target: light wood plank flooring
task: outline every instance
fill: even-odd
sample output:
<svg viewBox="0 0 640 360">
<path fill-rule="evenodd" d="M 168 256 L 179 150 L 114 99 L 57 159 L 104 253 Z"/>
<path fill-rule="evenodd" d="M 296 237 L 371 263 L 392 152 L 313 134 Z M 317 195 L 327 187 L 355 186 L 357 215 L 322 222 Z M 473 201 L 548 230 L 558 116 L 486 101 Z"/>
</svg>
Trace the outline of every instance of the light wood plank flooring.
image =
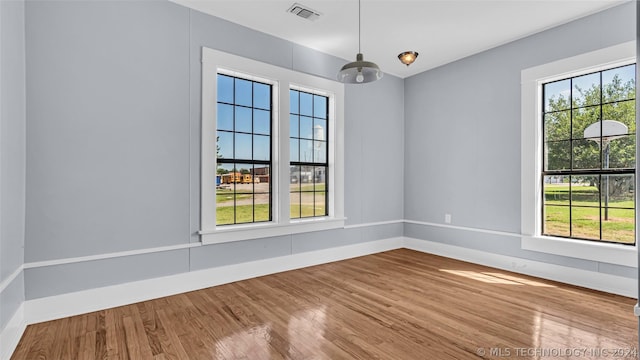
<svg viewBox="0 0 640 360">
<path fill-rule="evenodd" d="M 403 249 L 268 276 L 29 326 L 11 359 L 353 359 L 539 359 L 631 359 L 636 346 L 637 330 L 632 299 L 561 284 L 409 250 Z"/>
</svg>

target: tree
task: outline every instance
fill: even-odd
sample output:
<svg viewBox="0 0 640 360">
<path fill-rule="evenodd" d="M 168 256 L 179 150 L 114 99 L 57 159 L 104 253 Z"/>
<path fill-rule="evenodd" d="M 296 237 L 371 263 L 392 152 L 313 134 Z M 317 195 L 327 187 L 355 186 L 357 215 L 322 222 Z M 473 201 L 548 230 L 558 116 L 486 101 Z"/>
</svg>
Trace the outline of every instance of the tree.
<svg viewBox="0 0 640 360">
<path fill-rule="evenodd" d="M 617 73 L 610 81 L 603 85 L 593 84 L 589 87 L 574 85 L 571 96 L 560 92 L 547 100 L 544 118 L 544 136 L 545 145 L 544 152 L 545 170 L 560 170 L 577 169 L 584 170 L 601 169 L 603 156 L 599 142 L 584 138 L 584 131 L 588 126 L 601 120 L 614 120 L 624 123 L 628 128 L 628 136 L 612 140 L 609 145 L 609 168 L 634 168 L 636 147 L 635 138 L 635 99 L 636 91 L 634 77 L 624 82 Z M 622 199 L 632 187 L 632 177 L 611 177 L 608 192 L 610 197 Z M 599 176 L 582 176 L 580 181 L 600 188 Z"/>
<path fill-rule="evenodd" d="M 635 163 L 635 96 L 635 80 L 631 79 L 625 82 L 616 74 L 610 82 L 602 86 L 602 95 L 598 84 L 594 84 L 588 88 L 582 88 L 574 86 L 572 99 L 561 93 L 548 99 L 544 117 L 545 157 L 545 170 L 582 169 L 599 169 L 601 165 L 601 150 L 597 142 L 584 138 L 584 130 L 590 125 L 603 119 L 620 121 L 628 127 L 629 136 L 612 141 L 610 145 L 610 168 L 626 168 L 633 167 Z M 601 98 L 604 105 L 600 106 Z"/>
<path fill-rule="evenodd" d="M 216 139 L 216 158 L 222 158 L 222 156 L 220 153 L 219 136 L 217 136 Z M 229 171 L 221 167 L 219 163 L 218 166 L 216 170 L 217 175 L 221 175 L 229 173 Z"/>
</svg>

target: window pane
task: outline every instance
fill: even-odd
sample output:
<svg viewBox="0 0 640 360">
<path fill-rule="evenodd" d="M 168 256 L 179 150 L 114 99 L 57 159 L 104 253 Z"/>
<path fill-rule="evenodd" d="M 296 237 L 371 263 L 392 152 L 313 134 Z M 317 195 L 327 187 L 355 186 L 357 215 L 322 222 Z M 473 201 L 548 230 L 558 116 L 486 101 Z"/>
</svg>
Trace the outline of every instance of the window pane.
<svg viewBox="0 0 640 360">
<path fill-rule="evenodd" d="M 253 179 L 252 178 L 255 193 L 270 193 L 270 188 L 269 179 L 270 169 L 268 166 L 260 165 L 255 165 L 252 171 Z"/>
<path fill-rule="evenodd" d="M 290 139 L 290 161 L 294 162 L 298 162 L 299 160 L 299 140 L 297 139 Z"/>
<path fill-rule="evenodd" d="M 593 74 L 589 74 L 573 78 L 573 88 L 572 90 L 573 106 L 578 107 L 600 104 L 600 73 L 595 73 Z"/>
<path fill-rule="evenodd" d="M 247 80 L 235 78 L 235 104 L 240 105 L 248 106 L 252 106 L 252 82 Z"/>
<path fill-rule="evenodd" d="M 602 214 L 602 240 L 611 241 L 628 244 L 635 244 L 635 211 L 632 209 L 608 209 L 604 208 Z"/>
<path fill-rule="evenodd" d="M 235 210 L 233 204 L 233 200 L 229 203 L 223 205 L 217 204 L 216 209 L 216 225 L 227 225 L 234 224 Z"/>
<path fill-rule="evenodd" d="M 327 159 L 326 152 L 326 142 L 322 141 L 314 141 L 314 156 L 313 161 L 316 163 L 325 163 Z"/>
<path fill-rule="evenodd" d="M 578 169 L 582 170 L 587 169 L 600 169 L 600 148 L 597 142 L 590 140 L 573 140 L 573 169 Z"/>
<path fill-rule="evenodd" d="M 224 131 L 218 131 L 217 134 L 217 158 L 233 159 L 233 133 Z"/>
<path fill-rule="evenodd" d="M 294 219 L 295 218 L 301 218 L 300 192 L 293 192 L 291 193 L 290 194 L 290 218 Z"/>
<path fill-rule="evenodd" d="M 252 136 L 249 134 L 243 134 L 235 133 L 235 159 L 239 159 L 252 160 Z"/>
<path fill-rule="evenodd" d="M 600 208 L 594 208 L 574 206 L 571 209 L 571 221 L 572 237 L 587 239 L 591 239 L 600 240 Z"/>
<path fill-rule="evenodd" d="M 254 148 L 253 160 L 257 160 L 266 161 L 270 160 L 270 137 L 262 135 L 253 135 L 254 139 L 253 150 Z"/>
<path fill-rule="evenodd" d="M 300 195 L 301 200 L 300 201 L 300 209 L 301 217 L 311 217 L 315 216 L 315 209 L 314 205 L 315 197 L 315 192 L 301 192 Z"/>
<path fill-rule="evenodd" d="M 543 184 L 544 190 L 544 205 L 561 205 L 570 206 L 570 176 L 544 176 L 544 180 Z"/>
<path fill-rule="evenodd" d="M 301 92 L 299 93 L 300 99 L 300 115 L 312 116 L 313 114 L 313 98 L 312 94 Z"/>
<path fill-rule="evenodd" d="M 326 185 L 325 187 L 326 181 L 327 167 L 315 167 L 314 173 L 315 173 L 314 191 L 326 191 Z"/>
<path fill-rule="evenodd" d="M 300 166 L 290 166 L 290 191 L 294 192 L 295 191 L 300 191 L 300 170 L 301 172 Z"/>
<path fill-rule="evenodd" d="M 249 108 L 239 106 L 235 106 L 235 131 L 240 132 L 244 132 L 248 133 L 252 132 L 252 110 Z"/>
<path fill-rule="evenodd" d="M 635 100 L 629 100 L 625 101 L 617 102 L 609 104 L 602 105 L 603 119 L 608 120 L 613 120 L 618 121 L 626 125 L 628 130 L 629 134 L 635 133 Z"/>
<path fill-rule="evenodd" d="M 270 185 L 269 187 L 271 173 L 271 169 L 269 165 L 255 165 L 253 170 L 254 180 L 254 184 L 261 184 L 260 187 L 256 187 L 256 192 L 270 192 Z M 263 190 L 263 186 L 267 190 Z"/>
<path fill-rule="evenodd" d="M 253 194 L 236 194 L 236 223 L 249 223 L 254 221 L 254 217 Z"/>
<path fill-rule="evenodd" d="M 290 113 L 295 114 L 299 114 L 299 92 L 294 90 L 290 90 Z"/>
<path fill-rule="evenodd" d="M 549 142 L 544 144 L 544 169 L 548 171 L 549 170 L 563 170 L 571 168 L 571 141 L 555 141 L 553 142 Z"/>
<path fill-rule="evenodd" d="M 326 216 L 326 194 L 323 192 L 316 192 L 315 195 L 315 205 L 314 203 L 315 216 Z"/>
<path fill-rule="evenodd" d="M 573 139 L 581 139 L 586 137 L 585 132 L 584 134 L 586 128 L 593 124 L 600 123 L 600 107 L 591 107 L 585 108 L 577 109 L 573 111 L 573 121 L 572 125 L 573 129 Z"/>
<path fill-rule="evenodd" d="M 560 206 L 554 206 L 548 205 L 544 207 L 544 215 L 543 234 L 568 237 L 570 236 L 570 219 L 569 215 L 570 207 Z"/>
<path fill-rule="evenodd" d="M 260 83 L 254 83 L 253 94 L 253 107 L 263 109 L 269 110 L 271 107 L 271 86 L 266 84 Z"/>
<path fill-rule="evenodd" d="M 312 191 L 313 189 L 313 167 L 309 166 L 301 166 L 300 177 L 301 187 L 301 191 Z M 311 184 L 310 186 L 304 185 L 306 184 Z"/>
<path fill-rule="evenodd" d="M 313 116 L 317 118 L 327 119 L 327 98 L 323 96 L 315 95 L 314 96 L 314 101 L 313 108 L 314 106 Z"/>
<path fill-rule="evenodd" d="M 548 113 L 544 115 L 544 133 L 545 141 L 560 140 L 569 140 L 571 137 L 571 118 L 570 111 L 562 111 L 560 112 Z"/>
<path fill-rule="evenodd" d="M 254 123 L 254 130 L 253 128 L 254 133 L 268 135 L 270 134 L 270 129 L 271 121 L 270 117 L 271 113 L 269 111 L 259 110 L 254 110 L 254 115 L 253 119 Z"/>
<path fill-rule="evenodd" d="M 233 106 L 224 104 L 217 104 L 217 130 L 226 130 L 233 131 Z"/>
<path fill-rule="evenodd" d="M 268 182 L 263 182 L 258 178 L 254 178 L 254 198 L 255 206 L 254 204 L 255 216 L 254 214 L 255 221 L 269 221 L 271 217 L 270 216 L 270 186 Z"/>
<path fill-rule="evenodd" d="M 243 164 L 236 165 L 238 170 L 235 174 L 237 181 L 235 185 L 235 192 L 238 197 L 240 193 L 241 194 L 253 194 L 254 188 L 252 181 L 252 176 L 250 172 L 251 165 Z M 235 200 L 239 199 L 237 196 Z M 245 196 L 243 199 L 247 198 Z"/>
<path fill-rule="evenodd" d="M 235 78 L 227 76 L 218 74 L 217 77 L 217 102 L 223 102 L 231 104 L 233 103 L 234 89 L 233 84 Z"/>
<path fill-rule="evenodd" d="M 608 153 L 606 147 L 603 153 L 603 168 L 615 169 L 626 168 L 635 168 L 635 135 L 630 135 L 611 140 L 608 145 Z"/>
<path fill-rule="evenodd" d="M 606 207 L 635 208 L 634 199 L 634 175 L 629 174 L 627 175 L 602 175 L 602 206 Z"/>
<path fill-rule="evenodd" d="M 290 115 L 290 137 L 300 137 L 299 132 L 299 116 L 297 115 Z"/>
<path fill-rule="evenodd" d="M 313 118 L 309 117 L 301 116 L 300 119 L 300 138 L 313 139 Z"/>
<path fill-rule="evenodd" d="M 312 162 L 313 160 L 313 141 L 309 140 L 300 140 L 300 157 L 299 161 L 304 162 Z"/>
<path fill-rule="evenodd" d="M 234 166 L 233 164 L 223 163 L 218 163 L 217 166 L 217 174 L 220 175 L 227 174 L 233 170 Z"/>
<path fill-rule="evenodd" d="M 270 221 L 270 198 L 269 193 L 256 193 L 254 198 L 255 202 L 254 211 L 255 209 L 255 216 L 254 218 L 256 222 L 261 221 Z"/>
<path fill-rule="evenodd" d="M 314 127 L 313 136 L 314 140 L 320 140 L 325 141 L 326 139 L 326 120 L 324 120 L 314 119 Z"/>
<path fill-rule="evenodd" d="M 630 65 L 605 71 L 602 73 L 603 89 L 603 96 L 604 102 L 610 102 L 635 98 L 635 64 Z"/>
<path fill-rule="evenodd" d="M 552 111 L 569 109 L 570 107 L 569 96 L 570 98 L 570 90 L 571 84 L 569 79 L 565 80 L 549 83 L 544 85 L 544 105 L 545 111 Z"/>
<path fill-rule="evenodd" d="M 571 195 L 572 205 L 577 206 L 587 206 L 600 207 L 599 179 L 599 175 L 589 176 L 574 176 L 571 177 Z"/>
</svg>

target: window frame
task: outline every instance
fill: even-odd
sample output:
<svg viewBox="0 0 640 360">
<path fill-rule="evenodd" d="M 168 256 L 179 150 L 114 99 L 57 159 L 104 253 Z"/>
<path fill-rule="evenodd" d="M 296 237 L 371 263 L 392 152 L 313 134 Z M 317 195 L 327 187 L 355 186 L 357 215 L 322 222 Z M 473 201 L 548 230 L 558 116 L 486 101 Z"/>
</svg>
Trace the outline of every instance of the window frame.
<svg viewBox="0 0 640 360">
<path fill-rule="evenodd" d="M 203 244 L 211 244 L 253 239 L 340 228 L 344 228 L 344 133 L 343 129 L 344 109 L 344 85 L 339 82 L 307 74 L 208 48 L 202 47 L 201 178 L 201 227 L 199 233 Z M 217 163 L 216 158 L 217 75 L 219 73 L 270 84 L 272 85 L 272 128 L 271 132 L 272 150 L 272 220 L 268 222 L 250 223 L 231 225 L 216 225 L 216 195 L 215 186 L 205 186 L 205 184 L 215 184 Z M 330 174 L 327 180 L 329 191 L 328 216 L 297 219 L 289 219 L 289 91 L 292 88 L 329 97 L 329 151 L 327 155 Z"/>
<path fill-rule="evenodd" d="M 298 160 L 293 160 L 289 157 L 289 168 L 299 167 L 301 171 L 303 167 L 309 167 L 314 168 L 314 179 L 312 184 L 314 187 L 313 191 L 301 191 L 303 190 L 293 191 L 290 187 L 289 191 L 290 195 L 289 203 L 290 207 L 294 205 L 291 200 L 291 195 L 296 192 L 301 201 L 304 193 L 312 193 L 315 201 L 317 193 L 324 193 L 325 215 L 315 215 L 315 205 L 314 208 L 314 215 L 310 216 L 302 216 L 302 202 L 299 203 L 300 209 L 300 216 L 291 219 L 306 219 L 317 218 L 327 216 L 328 210 L 330 206 L 329 195 L 331 191 L 330 185 L 326 180 L 330 176 L 331 172 L 329 166 L 329 160 L 326 155 L 329 153 L 329 140 L 325 140 L 325 162 L 316 162 L 315 157 L 310 161 L 303 161 L 300 159 L 301 153 L 298 151 Z M 329 109 L 330 103 L 329 98 L 323 95 L 312 92 L 308 90 L 292 86 L 289 91 L 296 91 L 299 97 L 302 93 L 311 94 L 314 102 L 316 96 L 322 97 L 326 98 L 326 119 L 322 119 L 315 116 L 315 113 L 307 117 L 312 119 L 312 129 L 316 119 L 324 120 L 326 124 L 325 128 L 328 138 L 331 133 L 329 117 L 330 115 Z M 304 116 L 299 109 L 297 115 L 290 111 L 289 116 L 298 116 L 298 136 L 294 137 L 289 134 L 290 145 L 293 138 L 299 142 L 298 150 L 301 150 L 300 142 L 305 141 L 311 141 L 313 147 L 316 141 L 314 132 L 311 139 L 301 137 L 300 130 L 300 117 Z M 325 167 L 325 190 L 320 191 L 315 188 L 315 167 Z M 299 178 L 297 185 L 302 186 L 302 182 Z"/>
<path fill-rule="evenodd" d="M 631 245 L 549 236 L 542 236 L 542 182 L 540 178 L 542 170 L 542 148 L 543 144 L 542 123 L 542 84 L 554 81 L 630 64 L 636 62 L 635 41 L 631 41 L 526 69 L 521 70 L 521 249 L 632 267 L 637 267 L 637 244 Z M 636 211 L 636 225 L 638 222 L 638 211 Z M 636 149 L 636 169 L 638 162 Z M 636 148 L 638 135 L 636 131 Z"/>
<path fill-rule="evenodd" d="M 609 105 L 633 101 L 635 110 L 635 98 L 610 101 L 603 101 L 603 74 L 609 71 L 626 67 L 633 66 L 635 75 L 635 62 L 628 64 L 590 72 L 576 76 L 541 83 L 542 101 L 543 105 L 540 114 L 540 123 L 542 127 L 542 164 L 539 181 L 542 181 L 541 202 L 541 235 L 571 239 L 595 241 L 602 242 L 617 243 L 629 246 L 636 243 L 628 244 L 603 237 L 606 230 L 603 226 L 602 214 L 610 210 L 614 211 L 621 210 L 633 210 L 635 215 L 635 193 L 634 197 L 634 208 L 622 208 L 614 206 L 605 206 L 602 202 L 602 193 L 598 191 L 598 207 L 582 205 L 573 205 L 573 195 L 569 196 L 568 205 L 546 204 L 544 199 L 546 198 L 544 177 L 552 176 L 568 177 L 570 189 L 574 187 L 574 182 L 570 179 L 584 177 L 597 177 L 599 182 L 603 181 L 604 177 L 618 177 L 631 175 L 635 186 L 635 158 L 632 167 L 616 167 L 612 168 L 604 167 L 604 152 L 599 145 L 598 167 L 574 167 L 574 142 L 583 140 L 587 142 L 594 138 L 584 138 L 584 134 L 576 138 L 574 132 L 575 126 L 573 114 L 582 112 L 596 110 L 602 128 L 603 113 L 605 108 Z M 582 237 L 571 234 L 574 232 L 573 213 L 574 209 L 597 209 L 599 214 L 598 227 L 598 239 Z M 573 89 L 576 79 L 595 75 L 598 79 L 600 97 L 597 104 L 580 104 L 576 106 L 573 95 Z M 569 215 L 569 235 L 562 235 L 546 233 L 544 225 L 546 206 L 556 208 L 567 207 Z M 546 111 L 544 104 L 546 97 L 545 88 L 554 84 L 568 82 L 570 94 L 568 108 Z M 545 138 L 546 120 L 547 115 L 554 116 L 558 114 L 568 112 L 570 124 L 568 138 L 555 139 L 551 140 Z M 569 143 L 568 168 L 554 168 L 546 169 L 545 150 L 550 153 L 550 145 L 563 142 Z M 637 134 L 633 133 L 626 136 L 635 138 Z M 635 237 L 635 222 L 634 224 L 634 241 Z"/>
<path fill-rule="evenodd" d="M 267 166 L 271 174 L 272 164 L 273 143 L 271 130 L 273 129 L 272 100 L 272 96 L 273 84 L 251 80 L 236 76 L 229 75 L 226 71 L 218 71 L 217 77 L 224 76 L 230 78 L 234 83 L 234 90 L 233 103 L 224 102 L 217 99 L 217 110 L 221 105 L 234 107 L 233 114 L 234 118 L 233 123 L 233 129 L 219 129 L 216 125 L 216 143 L 221 132 L 230 134 L 234 137 L 232 153 L 232 157 L 218 157 L 216 148 L 216 180 L 218 175 L 217 170 L 220 165 L 224 165 L 233 164 L 233 168 L 238 172 L 237 166 L 241 164 L 251 165 L 251 170 L 249 170 L 252 175 L 251 184 L 253 189 L 252 193 L 253 207 L 252 221 L 242 222 L 238 222 L 238 208 L 236 197 L 240 194 L 247 194 L 242 192 L 237 192 L 238 181 L 232 181 L 233 186 L 234 208 L 234 216 L 233 223 L 225 224 L 217 224 L 216 218 L 216 226 L 231 226 L 241 224 L 248 224 L 272 221 L 272 183 L 270 180 L 268 185 L 269 209 L 267 220 L 256 220 L 255 215 L 255 198 L 256 194 L 266 194 L 264 193 L 256 193 L 254 180 L 256 165 Z M 263 84 L 269 86 L 269 98 L 270 102 L 268 111 L 270 115 L 269 124 L 269 160 L 264 160 L 254 159 L 255 152 L 250 159 L 237 158 L 235 153 L 236 147 L 237 135 L 250 135 L 252 138 L 251 143 L 254 151 L 255 149 L 255 140 L 256 136 L 266 136 L 263 134 L 255 132 L 255 120 L 254 118 L 255 110 L 267 110 L 253 106 L 239 105 L 236 101 L 235 88 L 237 79 L 251 82 L 253 89 L 255 84 Z M 237 112 L 237 108 L 251 109 L 251 117 L 252 121 L 250 133 L 245 130 L 243 131 L 238 130 L 235 115 Z M 254 101 L 252 89 L 252 103 Z M 224 174 L 220 177 L 224 178 Z"/>
</svg>

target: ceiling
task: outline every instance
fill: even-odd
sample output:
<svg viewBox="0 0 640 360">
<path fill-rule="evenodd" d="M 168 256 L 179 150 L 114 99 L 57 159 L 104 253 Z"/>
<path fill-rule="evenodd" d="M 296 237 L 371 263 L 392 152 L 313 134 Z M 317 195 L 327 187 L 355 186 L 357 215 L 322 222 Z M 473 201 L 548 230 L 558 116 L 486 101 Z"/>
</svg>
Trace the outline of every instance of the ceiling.
<svg viewBox="0 0 640 360">
<path fill-rule="evenodd" d="M 383 72 L 404 78 L 424 71 L 547 29 L 628 1 L 624 0 L 417 0 L 410 1 L 393 0 L 361 0 L 361 49 L 365 59 L 377 63 Z M 173 0 L 172 1 L 189 7 L 268 34 L 354 62 L 358 48 L 358 0 Z M 307 20 L 287 12 L 295 1 L 320 13 L 320 17 L 314 21 Z M 418 51 L 420 55 L 415 63 L 408 67 L 398 62 L 397 55 L 406 50 Z"/>
</svg>

